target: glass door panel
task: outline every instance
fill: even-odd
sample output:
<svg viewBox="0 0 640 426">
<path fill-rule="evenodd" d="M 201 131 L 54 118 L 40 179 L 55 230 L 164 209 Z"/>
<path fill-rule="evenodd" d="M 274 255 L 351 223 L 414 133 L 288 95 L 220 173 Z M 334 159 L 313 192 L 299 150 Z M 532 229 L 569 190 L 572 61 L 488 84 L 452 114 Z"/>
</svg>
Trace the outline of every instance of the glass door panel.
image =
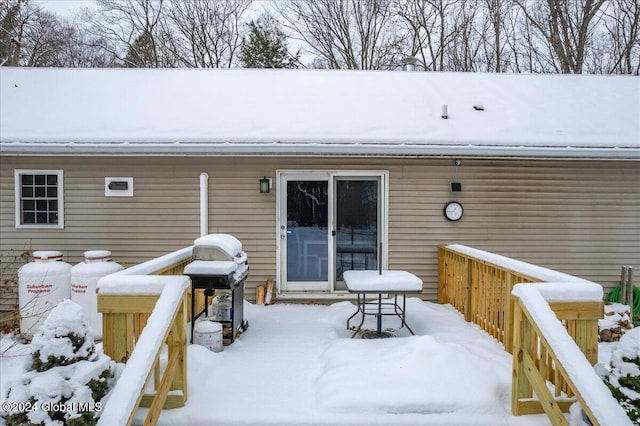
<svg viewBox="0 0 640 426">
<path fill-rule="evenodd" d="M 342 276 L 345 271 L 352 270 L 378 270 L 380 202 L 380 183 L 379 178 L 336 177 L 335 182 L 335 279 L 334 290 L 347 290 Z"/>
<path fill-rule="evenodd" d="M 286 180 L 286 272 L 286 289 L 291 290 L 328 290 L 328 259 L 329 255 L 328 214 L 328 180 Z"/>
</svg>

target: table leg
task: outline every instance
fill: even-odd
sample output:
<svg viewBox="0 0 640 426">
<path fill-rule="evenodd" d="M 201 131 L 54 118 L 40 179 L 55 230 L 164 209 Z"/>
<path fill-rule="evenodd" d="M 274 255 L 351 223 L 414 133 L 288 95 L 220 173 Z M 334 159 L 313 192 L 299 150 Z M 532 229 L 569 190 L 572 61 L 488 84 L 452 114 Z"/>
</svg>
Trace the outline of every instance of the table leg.
<svg viewBox="0 0 640 426">
<path fill-rule="evenodd" d="M 351 328 L 350 327 L 350 322 L 360 311 L 360 294 L 357 294 L 358 301 L 357 302 L 357 306 L 358 308 L 356 312 L 348 318 L 347 323 L 347 329 Z"/>
<path fill-rule="evenodd" d="M 401 318 L 402 322 L 402 323 L 410 332 L 412 335 L 416 335 L 415 334 L 406 321 L 406 294 L 404 294 L 402 295 L 403 299 L 402 316 Z"/>
<path fill-rule="evenodd" d="M 382 301 L 382 295 L 383 294 L 379 293 L 378 300 L 378 304 L 377 325 L 377 334 L 378 336 L 382 336 L 382 307 L 381 309 Z"/>
<path fill-rule="evenodd" d="M 406 325 L 405 314 L 406 302 L 406 298 L 404 294 L 403 297 L 403 304 L 402 308 L 399 306 L 398 301 L 398 295 L 396 292 L 394 295 L 394 307 L 396 315 L 401 319 L 401 327 L 403 327 Z"/>
<path fill-rule="evenodd" d="M 362 326 L 365 320 L 365 315 L 366 295 L 362 293 L 362 302 L 360 297 L 360 293 L 358 293 L 358 310 L 352 317 L 356 315 L 356 314 L 360 312 L 361 314 L 361 320 L 359 324 L 350 338 L 354 338 L 361 329 Z"/>
</svg>

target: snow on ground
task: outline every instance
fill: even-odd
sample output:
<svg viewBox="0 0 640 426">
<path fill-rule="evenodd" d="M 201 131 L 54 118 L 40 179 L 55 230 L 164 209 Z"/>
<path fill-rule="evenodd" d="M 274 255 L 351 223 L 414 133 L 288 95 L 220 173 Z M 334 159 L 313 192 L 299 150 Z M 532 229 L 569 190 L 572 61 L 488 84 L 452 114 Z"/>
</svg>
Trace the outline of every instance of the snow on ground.
<svg viewBox="0 0 640 426">
<path fill-rule="evenodd" d="M 510 410 L 511 374 L 511 357 L 498 342 L 474 325 L 464 321 L 463 317 L 449 305 L 440 305 L 411 298 L 407 300 L 407 320 L 417 334 L 412 337 L 406 329 L 398 329 L 400 322 L 397 318 L 384 317 L 384 328 L 394 328 L 397 338 L 377 340 L 351 339 L 351 332 L 346 329 L 346 320 L 356 310 L 352 302 L 340 302 L 330 306 L 277 304 L 262 306 L 245 303 L 245 317 L 249 322 L 249 329 L 232 344 L 218 354 L 196 344 L 188 347 L 188 399 L 185 407 L 162 412 L 159 425 L 201 425 L 214 424 L 237 425 L 259 424 L 386 425 L 547 425 L 549 421 L 545 415 L 513 417 Z M 6 356 L 5 347 L 12 340 L 4 338 L 2 349 L 1 380 L 3 401 L 10 381 L 24 368 L 25 356 Z M 613 344 L 600 344 L 600 362 L 608 361 Z M 135 423 L 142 423 L 147 410 L 141 408 L 135 416 Z M 29 347 L 15 344 L 9 353 L 25 352 Z M 373 330 L 375 320 L 371 316 L 363 325 Z"/>
<path fill-rule="evenodd" d="M 408 321 L 417 335 L 411 337 L 405 328 L 397 332 L 398 338 L 381 340 L 350 339 L 351 333 L 346 327 L 346 320 L 356 309 L 351 302 L 342 302 L 330 306 L 277 304 L 269 306 L 246 305 L 246 317 L 251 325 L 246 333 L 218 354 L 198 346 L 189 347 L 189 397 L 185 408 L 163 411 L 159 424 L 172 425 L 224 424 L 488 424 L 549 424 L 545 416 L 513 417 L 510 412 L 511 358 L 496 341 L 462 318 L 453 308 L 413 299 L 408 300 Z M 384 327 L 399 327 L 399 319 L 384 317 Z M 147 410 L 139 410 L 136 420 L 142 420 Z M 364 325 L 374 329 L 372 317 Z"/>
</svg>

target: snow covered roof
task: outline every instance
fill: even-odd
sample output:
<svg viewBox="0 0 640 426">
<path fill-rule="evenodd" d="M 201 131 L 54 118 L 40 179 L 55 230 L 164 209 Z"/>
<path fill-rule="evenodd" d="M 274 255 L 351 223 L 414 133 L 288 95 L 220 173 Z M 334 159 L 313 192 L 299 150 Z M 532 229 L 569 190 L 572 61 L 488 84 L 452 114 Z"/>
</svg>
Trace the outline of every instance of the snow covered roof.
<svg viewBox="0 0 640 426">
<path fill-rule="evenodd" d="M 544 75 L 378 71 L 206 69 L 64 69 L 0 67 L 0 154 L 158 154 L 163 155 L 232 154 L 409 155 L 627 158 L 640 159 L 640 78 L 628 76 Z M 443 119 L 443 105 L 447 106 L 448 119 Z"/>
</svg>

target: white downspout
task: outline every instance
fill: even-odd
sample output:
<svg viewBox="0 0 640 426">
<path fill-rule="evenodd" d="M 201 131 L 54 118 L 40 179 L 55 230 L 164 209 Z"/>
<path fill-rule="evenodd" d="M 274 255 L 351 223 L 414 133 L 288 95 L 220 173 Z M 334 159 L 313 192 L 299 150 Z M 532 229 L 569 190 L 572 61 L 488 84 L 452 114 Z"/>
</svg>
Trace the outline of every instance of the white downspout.
<svg viewBox="0 0 640 426">
<path fill-rule="evenodd" d="M 208 234 L 208 180 L 209 176 L 206 172 L 200 173 L 200 235 L 204 236 Z"/>
</svg>

